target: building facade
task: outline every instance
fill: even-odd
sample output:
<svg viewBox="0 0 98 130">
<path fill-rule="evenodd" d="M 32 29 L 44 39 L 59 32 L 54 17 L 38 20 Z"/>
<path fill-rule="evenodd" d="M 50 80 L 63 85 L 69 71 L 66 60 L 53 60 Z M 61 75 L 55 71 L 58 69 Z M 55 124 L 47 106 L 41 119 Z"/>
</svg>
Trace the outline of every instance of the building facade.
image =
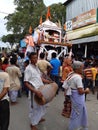
<svg viewBox="0 0 98 130">
<path fill-rule="evenodd" d="M 72 42 L 73 46 L 73 52 L 77 55 L 76 53 L 81 53 L 82 56 L 86 57 L 92 55 L 98 55 L 98 0 L 65 0 L 67 1 L 63 4 L 66 6 L 66 29 L 67 39 Z"/>
</svg>

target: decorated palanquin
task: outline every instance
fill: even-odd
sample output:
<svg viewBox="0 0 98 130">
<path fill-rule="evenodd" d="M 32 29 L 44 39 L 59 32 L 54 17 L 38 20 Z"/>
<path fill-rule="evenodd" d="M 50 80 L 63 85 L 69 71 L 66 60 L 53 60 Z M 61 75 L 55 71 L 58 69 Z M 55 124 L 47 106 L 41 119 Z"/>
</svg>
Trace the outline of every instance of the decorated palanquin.
<svg viewBox="0 0 98 130">
<path fill-rule="evenodd" d="M 68 53 L 68 49 L 69 51 L 68 46 L 71 50 L 72 47 L 72 44 L 68 42 L 67 36 L 65 35 L 66 36 L 62 36 L 62 30 L 63 30 L 60 24 L 59 25 L 59 21 L 58 23 L 54 23 L 48 18 L 51 18 L 50 12 L 48 7 L 47 16 L 46 14 L 46 19 L 43 23 L 42 20 L 42 16 L 40 19 L 39 25 L 34 29 L 34 33 L 31 26 L 29 30 L 29 35 L 25 36 L 25 40 L 23 41 L 25 41 L 27 46 L 26 45 L 27 49 L 25 50 L 28 50 L 28 48 L 31 48 L 31 52 L 33 47 L 34 48 L 35 46 L 35 48 L 39 46 L 40 48 L 40 52 L 43 52 L 45 50 L 47 53 L 48 49 L 51 49 L 50 45 L 51 46 L 52 46 L 56 48 L 60 47 L 58 48 L 60 48 L 59 52 L 61 53 L 58 54 L 58 58 L 61 54 L 65 53 L 64 54 Z"/>
<path fill-rule="evenodd" d="M 55 45 L 68 46 L 72 46 L 72 44 L 67 42 L 66 37 L 67 36 L 62 37 L 62 28 L 61 27 L 57 27 L 59 26 L 48 19 L 37 27 L 39 28 L 37 29 L 41 30 L 40 33 L 40 34 L 39 44 L 50 44 Z"/>
</svg>

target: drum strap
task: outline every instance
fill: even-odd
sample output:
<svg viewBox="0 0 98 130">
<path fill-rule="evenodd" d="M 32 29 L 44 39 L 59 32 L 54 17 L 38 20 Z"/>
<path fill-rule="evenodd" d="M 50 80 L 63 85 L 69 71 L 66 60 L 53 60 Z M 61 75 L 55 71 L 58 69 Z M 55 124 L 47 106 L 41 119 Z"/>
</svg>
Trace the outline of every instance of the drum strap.
<svg viewBox="0 0 98 130">
<path fill-rule="evenodd" d="M 33 97 L 33 93 L 34 92 L 30 91 L 31 99 L 31 108 L 33 108 L 33 99 L 34 101 Z M 29 83 L 32 87 L 33 87 L 31 83 Z"/>
<path fill-rule="evenodd" d="M 31 108 L 33 108 L 33 92 L 31 92 Z"/>
</svg>

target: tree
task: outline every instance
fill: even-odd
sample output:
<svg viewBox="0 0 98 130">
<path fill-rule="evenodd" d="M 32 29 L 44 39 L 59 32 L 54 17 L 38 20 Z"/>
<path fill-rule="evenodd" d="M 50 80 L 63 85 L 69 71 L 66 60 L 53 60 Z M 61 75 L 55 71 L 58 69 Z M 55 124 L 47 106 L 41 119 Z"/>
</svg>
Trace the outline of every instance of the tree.
<svg viewBox="0 0 98 130">
<path fill-rule="evenodd" d="M 4 42 L 9 42 L 11 44 L 18 43 L 20 41 L 17 39 L 20 39 L 20 33 L 19 35 L 17 34 L 18 35 L 14 34 L 7 34 L 9 35 L 4 36 L 6 35 L 3 35 L 2 40 Z"/>
<path fill-rule="evenodd" d="M 65 16 L 66 16 L 66 9 L 65 9 L 65 6 L 60 3 L 59 4 L 54 4 L 50 7 L 50 11 L 51 11 L 51 19 L 53 22 L 58 22 L 58 19 L 61 22 L 61 24 L 64 24 L 62 23 L 64 18 L 64 21 L 66 21 L 66 17 Z M 62 26 L 63 26 L 63 25 Z"/>
<path fill-rule="evenodd" d="M 34 29 L 38 24 L 39 17 L 41 13 L 39 12 L 41 12 L 45 9 L 45 5 L 43 4 L 42 0 L 40 0 L 38 3 L 38 0 L 14 0 L 15 5 L 17 5 L 15 13 L 9 15 L 5 18 L 8 20 L 7 25 L 7 30 L 17 34 L 24 33 L 24 34 L 29 32 L 28 31 L 30 24 Z"/>
<path fill-rule="evenodd" d="M 23 38 L 28 32 L 29 31 L 29 27 L 32 26 L 33 29 L 39 25 L 40 16 L 42 16 L 43 21 L 47 20 L 46 19 L 47 7 L 44 5 L 43 0 L 14 0 L 14 4 L 17 6 L 14 13 L 10 14 L 4 18 L 8 20 L 7 21 L 6 25 L 7 31 L 11 31 L 14 33 L 10 35 L 8 35 L 10 38 L 10 36 L 12 37 L 13 35 L 14 42 L 16 42 Z M 56 21 L 58 20 L 62 21 L 62 18 L 65 17 L 65 8 L 62 4 L 58 3 L 60 4 L 55 4 L 50 7 L 51 15 L 52 19 L 50 19 L 54 22 L 58 22 Z M 2 40 L 6 39 L 7 41 L 8 37 L 6 36 L 5 38 L 5 35 L 2 39 Z M 11 41 L 11 38 L 10 39 Z"/>
</svg>

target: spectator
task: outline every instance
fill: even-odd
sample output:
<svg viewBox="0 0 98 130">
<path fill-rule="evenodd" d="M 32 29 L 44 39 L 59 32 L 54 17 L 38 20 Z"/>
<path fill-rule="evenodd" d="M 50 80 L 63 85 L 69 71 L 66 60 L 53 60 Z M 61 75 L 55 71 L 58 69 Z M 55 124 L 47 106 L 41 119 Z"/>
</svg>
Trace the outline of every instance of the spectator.
<svg viewBox="0 0 98 130">
<path fill-rule="evenodd" d="M 52 58 L 52 53 L 56 53 L 57 54 L 57 52 L 55 50 L 55 48 L 51 48 L 51 50 L 49 50 L 47 55 L 47 59 L 49 62 Z"/>
<path fill-rule="evenodd" d="M 9 65 L 9 59 L 7 58 L 5 58 L 2 65 L 2 70 L 4 70 L 5 72 L 5 70 Z"/>
<path fill-rule="evenodd" d="M 88 67 L 84 69 L 84 74 L 86 79 L 85 82 L 87 83 L 88 81 L 88 86 L 91 90 L 93 94 L 95 93 L 94 89 L 95 85 L 95 81 L 97 72 L 97 69 L 93 66 L 89 65 L 91 66 L 88 66 Z"/>
<path fill-rule="evenodd" d="M 64 61 L 62 67 L 62 83 L 64 81 L 69 73 L 73 71 L 72 66 L 72 58 L 68 56 L 65 56 Z"/>
<path fill-rule="evenodd" d="M 20 81 L 20 79 L 19 79 L 22 75 L 20 70 L 19 67 L 16 66 L 17 59 L 15 58 L 11 58 L 10 61 L 11 65 L 8 67 L 7 67 L 5 71 L 9 74 L 10 80 L 9 97 L 10 95 L 11 104 L 13 105 L 17 103 L 18 90 L 21 88 Z"/>
<path fill-rule="evenodd" d="M 52 54 L 52 59 L 50 60 L 50 64 L 51 64 L 53 68 L 51 70 L 50 74 L 50 78 L 57 83 L 58 87 L 59 85 L 59 76 L 61 63 L 59 59 L 56 58 L 56 53 L 54 51 Z M 57 95 L 59 91 L 59 87 L 57 93 Z"/>
<path fill-rule="evenodd" d="M 44 53 L 40 53 L 40 58 L 37 63 L 37 65 L 41 72 L 47 75 L 48 71 L 49 73 L 52 68 L 51 64 L 46 60 L 43 58 L 45 58 L 45 54 Z"/>
<path fill-rule="evenodd" d="M 20 76 L 21 87 L 22 85 L 22 91 L 24 91 L 24 68 L 25 70 L 24 65 L 24 53 L 19 53 L 19 57 L 17 61 L 17 65 L 19 66 L 22 76 L 21 78 Z M 21 89 L 18 93 L 18 96 L 21 97 Z"/>
<path fill-rule="evenodd" d="M 62 83 L 65 81 L 69 73 L 71 73 L 73 71 L 72 66 L 72 58 L 67 55 L 66 56 L 64 59 L 64 61 L 62 67 L 62 80 L 61 78 Z M 65 116 L 66 116 L 66 104 L 68 97 L 67 99 L 65 95 L 64 107 L 62 111 L 62 115 Z"/>
<path fill-rule="evenodd" d="M 26 68 L 29 64 L 29 60 L 28 59 L 24 61 L 24 67 L 26 70 Z M 29 90 L 25 85 L 24 83 L 24 88 L 26 92 L 27 98 L 29 95 Z"/>
<path fill-rule="evenodd" d="M 10 114 L 9 101 L 8 92 L 10 85 L 9 75 L 7 73 L 2 71 L 2 62 L 0 58 L 0 130 L 8 130 L 9 124 Z"/>
</svg>

